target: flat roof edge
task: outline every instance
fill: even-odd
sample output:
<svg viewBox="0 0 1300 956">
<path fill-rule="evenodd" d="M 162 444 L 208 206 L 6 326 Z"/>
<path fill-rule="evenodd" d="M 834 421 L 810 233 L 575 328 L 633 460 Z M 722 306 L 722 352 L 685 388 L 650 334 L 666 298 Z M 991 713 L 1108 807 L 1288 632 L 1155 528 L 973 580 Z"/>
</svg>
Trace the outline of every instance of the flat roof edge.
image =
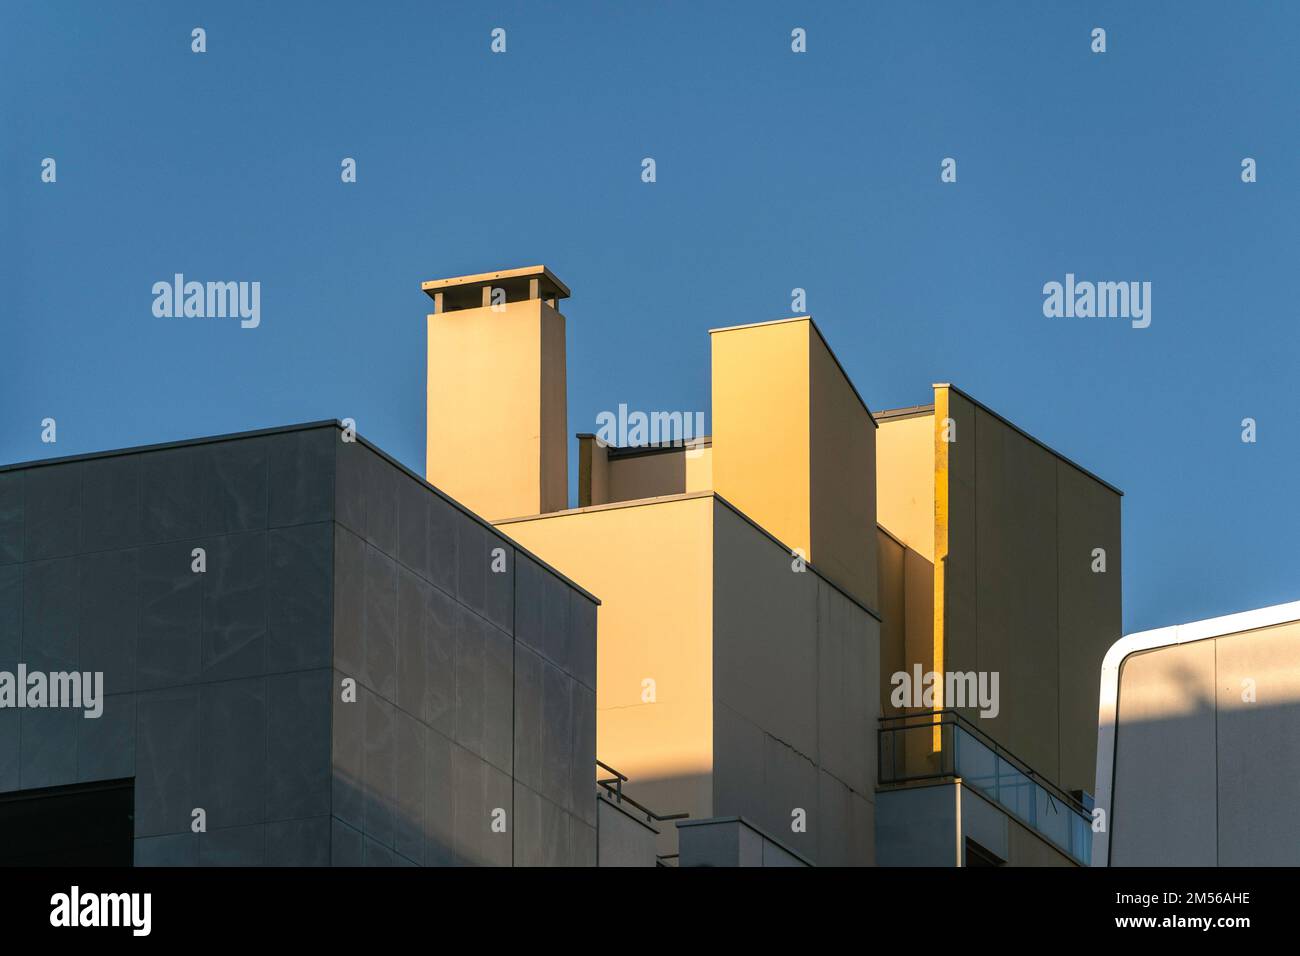
<svg viewBox="0 0 1300 956">
<path fill-rule="evenodd" d="M 35 459 L 0 465 L 0 473 L 11 471 L 117 457 L 128 455 L 235 440 L 287 433 L 326 427 L 334 427 L 342 430 L 344 426 L 339 419 L 324 419 L 316 421 L 183 439 L 103 450 L 53 458 Z"/>
<path fill-rule="evenodd" d="M 712 328 L 707 331 L 711 335 L 726 332 L 743 330 L 799 322 L 807 322 L 815 332 L 853 394 L 865 412 L 874 429 L 878 429 L 879 425 L 869 407 L 861 395 L 852 379 L 847 373 L 831 345 L 811 315 L 803 315 L 781 319 L 723 327 Z"/>
<path fill-rule="evenodd" d="M 332 427 L 341 431 L 345 429 L 342 421 L 337 419 L 326 419 L 310 422 L 157 443 L 48 459 L 43 459 L 0 466 L 0 473 L 169 450 L 177 448 L 189 447 Z M 492 523 L 427 481 L 421 476 L 367 439 L 359 433 L 355 433 L 357 442 L 493 533 L 498 538 L 536 562 L 597 605 L 602 603 L 599 598 L 530 550 L 500 530 Z"/>
<path fill-rule="evenodd" d="M 1061 453 L 979 400 L 952 383 L 940 382 L 932 384 L 932 388 L 948 388 L 1054 456 L 1121 497 L 1125 493 L 1120 489 Z"/>
<path fill-rule="evenodd" d="M 931 403 L 927 405 L 919 405 L 883 410 L 875 413 L 876 421 L 883 421 L 905 419 L 929 415 L 933 415 L 935 406 Z"/>
<path fill-rule="evenodd" d="M 719 825 L 738 824 L 747 828 L 760 836 L 809 867 L 815 867 L 814 863 L 796 850 L 776 838 L 744 816 L 727 816 L 693 819 L 687 819 L 675 821 L 677 828 Z"/>
<path fill-rule="evenodd" d="M 1123 635 L 1108 650 L 1102 662 L 1098 711 L 1098 738 L 1096 772 L 1096 807 L 1103 808 L 1108 820 L 1112 817 L 1119 681 L 1123 665 L 1128 658 L 1136 653 L 1221 637 L 1300 621 L 1300 601 L 1297 601 Z M 1093 836 L 1093 865 L 1101 867 L 1110 865 L 1110 826 Z"/>
<path fill-rule="evenodd" d="M 723 505 L 780 548 L 787 554 L 791 553 L 791 549 L 760 524 L 713 489 L 650 498 L 632 499 L 533 515 L 501 519 L 495 523 L 499 525 L 545 520 L 636 507 L 644 507 L 705 498 L 711 498 Z M 805 561 L 805 567 L 852 603 L 878 622 L 883 622 L 882 616 L 810 561 Z"/>
</svg>

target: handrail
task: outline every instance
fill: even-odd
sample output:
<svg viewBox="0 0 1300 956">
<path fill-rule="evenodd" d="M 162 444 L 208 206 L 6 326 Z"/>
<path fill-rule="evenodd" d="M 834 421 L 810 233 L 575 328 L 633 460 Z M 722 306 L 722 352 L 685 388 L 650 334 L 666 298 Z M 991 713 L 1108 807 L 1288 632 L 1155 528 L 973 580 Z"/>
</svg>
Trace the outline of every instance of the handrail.
<svg viewBox="0 0 1300 956">
<path fill-rule="evenodd" d="M 957 780 L 988 798 L 1083 865 L 1089 865 L 1091 854 L 1091 812 L 1084 804 L 1041 775 L 952 707 L 879 718 L 877 771 L 880 784 L 900 784 L 931 780 Z M 923 760 L 919 766 L 907 757 L 914 749 L 898 739 L 904 731 L 933 731 L 933 740 L 923 738 L 924 747 L 913 755 Z M 976 754 L 977 764 L 972 765 L 962 758 L 969 748 L 962 745 L 962 734 L 968 739 L 969 746 L 986 754 L 992 762 L 991 774 Z M 1061 815 L 1061 807 L 1068 811 L 1059 822 L 1065 826 L 1064 834 L 1057 831 L 1050 820 Z M 1022 803 L 1025 791 L 1014 781 L 1017 776 L 1031 789 L 1028 805 Z M 896 762 L 901 753 L 905 762 L 901 769 Z M 1008 770 L 1015 775 L 1006 784 Z M 886 773 L 886 753 L 890 770 Z"/>
<path fill-rule="evenodd" d="M 996 754 L 1014 765 L 1016 769 L 1048 791 L 1049 798 L 1055 797 L 1082 816 L 1090 818 L 1089 810 L 1079 801 L 1048 779 L 1040 774 L 1027 763 L 1002 745 L 954 708 L 942 708 L 933 710 L 881 717 L 879 721 L 882 725 L 877 734 L 881 734 L 888 730 L 906 730 L 926 727 L 941 726 L 946 723 L 961 727 L 974 735 Z M 912 719 L 917 722 L 908 724 Z"/>
<path fill-rule="evenodd" d="M 629 780 L 627 776 L 618 771 L 614 768 L 597 759 L 595 762 L 597 766 L 616 776 L 621 781 L 625 782 Z"/>
<path fill-rule="evenodd" d="M 663 822 L 690 818 L 689 812 L 681 812 L 663 815 L 654 812 L 629 796 L 623 793 L 622 784 L 630 779 L 614 768 L 597 759 L 596 764 L 598 768 L 614 775 L 613 779 L 597 779 L 597 784 L 613 796 L 617 804 L 627 803 L 645 815 L 648 822 Z"/>
</svg>

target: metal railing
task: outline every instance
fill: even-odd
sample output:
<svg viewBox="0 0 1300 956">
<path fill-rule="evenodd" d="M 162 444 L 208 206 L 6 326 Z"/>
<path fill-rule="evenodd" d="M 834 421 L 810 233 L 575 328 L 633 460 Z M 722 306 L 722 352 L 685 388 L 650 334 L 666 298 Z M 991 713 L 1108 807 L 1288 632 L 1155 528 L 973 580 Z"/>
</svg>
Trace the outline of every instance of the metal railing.
<svg viewBox="0 0 1300 956">
<path fill-rule="evenodd" d="M 938 779 L 956 779 L 985 796 L 1083 865 L 1090 864 L 1092 840 L 1090 808 L 1046 779 L 955 710 L 941 709 L 880 719 L 877 777 L 882 785 Z"/>
<path fill-rule="evenodd" d="M 596 782 L 611 795 L 615 803 L 629 805 L 645 815 L 647 822 L 663 822 L 689 818 L 690 814 L 686 812 L 682 812 L 664 815 L 658 814 L 623 793 L 622 786 L 630 778 L 599 760 L 596 760 L 596 767 L 613 775 L 613 777 L 604 779 L 598 778 Z"/>
<path fill-rule="evenodd" d="M 689 818 L 690 814 L 686 812 L 660 815 L 623 793 L 622 785 L 630 779 L 614 768 L 597 759 L 596 767 L 614 776 L 606 778 L 597 778 L 597 784 L 608 793 L 616 804 L 627 804 L 646 816 L 647 823 L 670 821 Z M 656 855 L 656 867 L 676 867 L 678 854 L 674 853 Z"/>
</svg>

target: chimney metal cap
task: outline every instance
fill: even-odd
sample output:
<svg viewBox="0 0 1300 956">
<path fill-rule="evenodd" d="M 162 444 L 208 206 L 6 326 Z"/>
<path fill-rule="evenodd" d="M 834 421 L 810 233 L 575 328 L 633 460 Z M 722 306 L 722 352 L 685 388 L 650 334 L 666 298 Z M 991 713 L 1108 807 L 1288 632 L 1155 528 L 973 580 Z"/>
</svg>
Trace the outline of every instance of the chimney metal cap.
<svg viewBox="0 0 1300 956">
<path fill-rule="evenodd" d="M 570 297 L 570 289 L 543 264 L 512 269 L 426 281 L 422 283 L 422 290 L 437 303 L 441 302 L 444 307 L 438 311 L 448 311 L 479 307 L 483 302 L 483 293 L 475 294 L 479 290 L 495 287 L 505 289 L 507 302 L 538 298 L 552 302 Z"/>
</svg>

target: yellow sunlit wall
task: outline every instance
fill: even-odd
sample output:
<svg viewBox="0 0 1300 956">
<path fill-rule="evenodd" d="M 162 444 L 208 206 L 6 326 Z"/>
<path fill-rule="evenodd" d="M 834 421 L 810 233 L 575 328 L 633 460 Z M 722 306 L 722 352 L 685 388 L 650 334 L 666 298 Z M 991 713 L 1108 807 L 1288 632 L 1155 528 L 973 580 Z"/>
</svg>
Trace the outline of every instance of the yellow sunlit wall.
<svg viewBox="0 0 1300 956">
<path fill-rule="evenodd" d="M 580 507 L 694 492 L 712 490 L 712 450 L 707 438 L 685 447 L 652 447 L 630 455 L 604 445 L 592 435 L 579 434 L 579 503 Z"/>
<path fill-rule="evenodd" d="M 712 808 L 713 724 L 712 699 L 713 499 L 708 495 L 656 503 L 604 506 L 500 524 L 500 529 L 602 598 L 598 616 L 597 696 L 597 751 L 599 758 L 635 780 L 637 799 L 665 812 L 682 810 L 707 817 Z"/>
<path fill-rule="evenodd" d="M 541 299 L 534 299 L 428 315 L 427 430 L 426 476 L 430 482 L 486 518 L 493 519 L 564 509 L 567 505 L 567 436 L 564 316 Z"/>
<path fill-rule="evenodd" d="M 498 523 L 503 531 L 602 598 L 598 621 L 597 690 L 597 746 L 599 758 L 631 778 L 627 791 L 659 812 L 687 811 L 695 818 L 742 815 L 775 834 L 788 846 L 822 863 L 861 865 L 874 861 L 874 799 L 879 621 L 814 571 L 794 572 L 785 548 L 716 495 L 704 493 L 601 506 Z M 675 852 L 675 830 L 663 826 L 659 852 Z M 791 829 L 793 810 L 805 813 L 806 830 Z"/>
<path fill-rule="evenodd" d="M 902 628 L 889 621 L 882 647 L 882 671 L 903 659 L 905 671 L 919 661 L 925 670 L 998 672 L 1000 684 L 1000 713 L 985 719 L 972 707 L 962 711 L 985 731 L 1051 781 L 1068 790 L 1093 790 L 1095 774 L 1096 716 L 1101 661 L 1121 629 L 1120 493 L 1033 439 L 952 385 L 935 385 L 933 407 L 882 414 L 878 440 L 878 522 L 893 538 L 883 543 L 881 587 L 894 607 L 927 575 L 934 583 L 928 652 L 919 632 L 924 617 L 909 603 Z M 1106 572 L 1093 571 L 1095 548 L 1105 552 Z M 953 706 L 939 693 L 935 706 Z"/>
<path fill-rule="evenodd" d="M 773 830 L 784 830 L 791 807 L 816 808 L 809 831 L 773 834 L 808 856 L 855 863 L 875 858 L 869 825 L 874 814 L 876 719 L 886 712 L 895 670 L 999 671 L 1001 714 L 989 721 L 967 711 L 993 737 L 1065 789 L 1093 787 L 1099 661 L 1119 633 L 1119 494 L 950 385 L 935 385 L 933 405 L 872 415 L 811 318 L 805 317 L 712 330 L 712 434 L 688 448 L 617 449 L 579 435 L 578 509 L 567 510 L 565 320 L 555 306 L 569 291 L 543 267 L 425 283 L 439 307 L 429 318 L 428 478 L 600 597 L 597 676 L 598 756 L 635 780 L 636 797 L 662 811 L 686 810 L 694 816 L 744 812 Z M 508 283 L 508 302 L 486 306 L 489 285 Z M 1107 574 L 1090 572 L 1093 548 L 1106 549 Z"/>
<path fill-rule="evenodd" d="M 716 491 L 792 549 L 800 551 L 827 576 L 871 607 L 876 602 L 875 483 L 875 424 L 810 318 L 802 318 L 712 330 L 712 482 Z"/>
</svg>

